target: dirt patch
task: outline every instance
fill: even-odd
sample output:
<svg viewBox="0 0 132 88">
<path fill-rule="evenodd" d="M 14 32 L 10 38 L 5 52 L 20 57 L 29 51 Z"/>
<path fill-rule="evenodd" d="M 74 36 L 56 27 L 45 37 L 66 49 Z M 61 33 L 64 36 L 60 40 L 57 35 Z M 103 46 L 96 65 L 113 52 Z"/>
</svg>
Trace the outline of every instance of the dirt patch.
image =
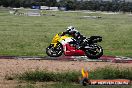
<svg viewBox="0 0 132 88">
<path fill-rule="evenodd" d="M 103 62 L 91 62 L 75 61 L 65 61 L 49 60 L 17 60 L 11 59 L 13 60 L 7 59 L 9 60 L 5 59 L 1 59 L 0 62 L 0 77 L 4 77 L 6 74 L 21 73 L 28 70 L 34 70 L 38 69 L 42 70 L 57 71 L 62 71 L 73 70 L 80 71 L 82 67 L 89 69 L 89 70 L 93 70 L 100 67 L 110 66 L 121 67 L 132 67 L 132 64 L 130 63 L 119 63 Z"/>
</svg>

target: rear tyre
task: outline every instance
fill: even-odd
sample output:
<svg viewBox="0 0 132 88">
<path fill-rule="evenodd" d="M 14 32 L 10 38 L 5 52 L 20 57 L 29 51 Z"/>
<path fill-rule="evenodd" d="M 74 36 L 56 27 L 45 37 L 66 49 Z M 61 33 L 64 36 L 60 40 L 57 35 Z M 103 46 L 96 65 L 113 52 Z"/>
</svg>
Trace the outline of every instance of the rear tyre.
<svg viewBox="0 0 132 88">
<path fill-rule="evenodd" d="M 61 56 L 63 52 L 63 48 L 62 44 L 58 43 L 55 48 L 53 44 L 50 44 L 46 49 L 46 54 L 51 57 L 57 57 Z"/>
<path fill-rule="evenodd" d="M 92 45 L 92 47 L 94 48 L 86 50 L 85 49 L 85 53 L 88 58 L 92 59 L 96 59 L 100 58 L 103 54 L 103 50 L 101 46 L 96 44 Z"/>
</svg>

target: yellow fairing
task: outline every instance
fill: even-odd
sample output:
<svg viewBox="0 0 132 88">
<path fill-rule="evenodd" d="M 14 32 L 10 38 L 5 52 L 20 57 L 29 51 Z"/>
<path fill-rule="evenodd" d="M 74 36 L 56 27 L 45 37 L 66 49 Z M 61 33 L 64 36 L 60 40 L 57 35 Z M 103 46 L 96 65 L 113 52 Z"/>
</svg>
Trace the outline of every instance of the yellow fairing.
<svg viewBox="0 0 132 88">
<path fill-rule="evenodd" d="M 59 34 L 57 34 L 53 37 L 52 42 L 53 43 L 57 43 L 60 38 Z"/>
<path fill-rule="evenodd" d="M 53 37 L 52 42 L 51 44 L 55 45 L 53 46 L 56 47 L 57 43 L 63 40 L 64 39 L 68 38 L 70 37 L 66 35 L 64 36 L 60 36 L 60 34 L 57 34 Z"/>
<path fill-rule="evenodd" d="M 52 42 L 51 44 L 55 45 L 53 46 L 56 47 L 57 43 L 60 38 L 59 34 L 57 34 L 53 37 Z"/>
</svg>

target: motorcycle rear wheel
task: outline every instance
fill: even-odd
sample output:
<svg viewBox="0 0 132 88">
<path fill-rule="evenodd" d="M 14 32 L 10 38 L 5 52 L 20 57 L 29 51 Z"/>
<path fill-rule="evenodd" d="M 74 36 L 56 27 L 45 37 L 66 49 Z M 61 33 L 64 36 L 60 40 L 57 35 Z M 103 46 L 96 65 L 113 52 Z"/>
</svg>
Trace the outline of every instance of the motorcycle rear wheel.
<svg viewBox="0 0 132 88">
<path fill-rule="evenodd" d="M 88 58 L 92 59 L 96 59 L 100 58 L 103 54 L 103 48 L 99 45 L 95 44 L 92 46 L 96 47 L 96 50 L 91 50 L 93 49 L 89 50 L 85 50 L 85 53 Z M 94 54 L 94 52 L 95 52 L 95 53 Z"/>
<path fill-rule="evenodd" d="M 56 46 L 55 48 L 51 43 L 46 49 L 46 54 L 51 57 L 58 57 L 62 55 L 63 51 L 63 47 L 59 42 Z"/>
</svg>

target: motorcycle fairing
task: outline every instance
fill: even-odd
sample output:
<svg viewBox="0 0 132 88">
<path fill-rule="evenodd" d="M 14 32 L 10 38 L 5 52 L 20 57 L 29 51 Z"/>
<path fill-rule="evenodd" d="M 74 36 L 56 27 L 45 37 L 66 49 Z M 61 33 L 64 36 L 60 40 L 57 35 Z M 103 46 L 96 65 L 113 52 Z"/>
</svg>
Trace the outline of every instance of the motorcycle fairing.
<svg viewBox="0 0 132 88">
<path fill-rule="evenodd" d="M 81 50 L 79 50 L 69 44 L 67 44 L 63 46 L 64 50 L 64 54 L 67 56 L 84 56 L 85 54 L 85 52 Z"/>
<path fill-rule="evenodd" d="M 69 42 L 74 40 L 72 40 L 72 37 L 68 36 L 61 36 L 58 34 L 56 34 L 52 40 L 52 43 L 50 43 L 54 45 L 55 48 L 58 42 L 59 42 L 63 45 L 64 45 Z"/>
<path fill-rule="evenodd" d="M 75 47 L 70 45 L 69 43 L 73 41 L 73 38 L 71 37 L 67 37 L 63 36 L 65 37 L 61 36 L 63 37 L 58 41 L 63 45 L 64 53 L 66 56 L 84 56 L 85 54 L 85 52 L 81 50 L 77 50 Z"/>
<path fill-rule="evenodd" d="M 62 45 L 64 45 L 68 43 L 73 41 L 72 37 L 67 37 L 63 36 L 59 41 Z"/>
</svg>

